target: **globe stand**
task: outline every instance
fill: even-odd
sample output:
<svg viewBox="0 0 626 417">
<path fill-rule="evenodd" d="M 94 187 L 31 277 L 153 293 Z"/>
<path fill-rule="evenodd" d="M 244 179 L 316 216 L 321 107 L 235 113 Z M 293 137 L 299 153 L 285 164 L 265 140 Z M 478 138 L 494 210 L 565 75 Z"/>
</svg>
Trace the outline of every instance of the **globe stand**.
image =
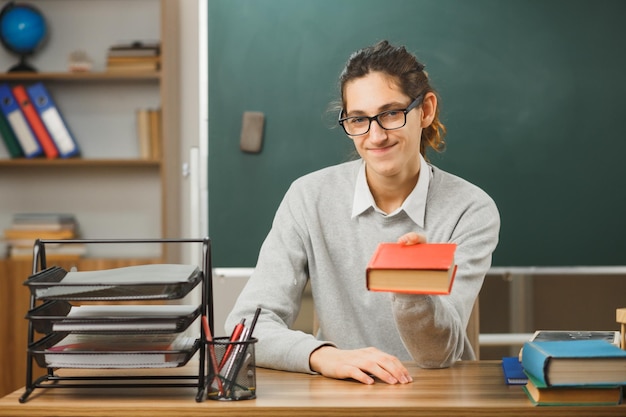
<svg viewBox="0 0 626 417">
<path fill-rule="evenodd" d="M 8 73 L 23 72 L 37 72 L 37 70 L 31 65 L 26 62 L 26 56 L 22 55 L 19 62 L 13 66 L 7 71 Z"/>
</svg>

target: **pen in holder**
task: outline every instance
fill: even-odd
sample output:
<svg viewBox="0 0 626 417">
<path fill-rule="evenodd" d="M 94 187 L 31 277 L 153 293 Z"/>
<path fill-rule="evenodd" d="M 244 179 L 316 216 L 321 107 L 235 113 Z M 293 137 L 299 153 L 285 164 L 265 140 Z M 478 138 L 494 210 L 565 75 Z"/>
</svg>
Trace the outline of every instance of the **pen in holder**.
<svg viewBox="0 0 626 417">
<path fill-rule="evenodd" d="M 218 337 L 210 341 L 206 341 L 208 349 L 214 351 L 217 362 L 223 365 L 217 370 L 217 375 L 215 375 L 215 369 L 211 366 L 211 373 L 209 376 L 210 383 L 207 398 L 214 400 L 239 400 L 252 399 L 256 398 L 256 382 L 255 349 L 256 338 L 248 338 L 238 341 L 231 341 L 229 337 Z"/>
</svg>

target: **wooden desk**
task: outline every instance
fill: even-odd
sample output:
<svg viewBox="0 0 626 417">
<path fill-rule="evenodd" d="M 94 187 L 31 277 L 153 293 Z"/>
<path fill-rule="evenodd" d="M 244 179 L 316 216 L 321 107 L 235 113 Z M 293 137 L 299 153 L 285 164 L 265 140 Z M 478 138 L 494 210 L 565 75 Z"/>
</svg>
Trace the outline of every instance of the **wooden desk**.
<svg viewBox="0 0 626 417">
<path fill-rule="evenodd" d="M 524 416 L 537 415 L 560 416 L 626 416 L 626 405 L 590 407 L 533 407 L 520 386 L 508 386 L 504 384 L 500 361 L 466 361 L 447 369 L 427 370 L 409 365 L 414 380 L 412 384 L 390 386 L 379 382 L 371 386 L 349 381 L 338 381 L 319 376 L 258 369 L 257 380 L 258 399 L 233 402 L 205 401 L 201 403 L 195 402 L 195 390 L 185 388 L 115 389 L 36 389 L 24 405 L 17 401 L 23 390 L 16 391 L 0 400 L 0 416 L 152 416 L 302 416 L 433 416 L 496 416 L 509 415 Z"/>
</svg>

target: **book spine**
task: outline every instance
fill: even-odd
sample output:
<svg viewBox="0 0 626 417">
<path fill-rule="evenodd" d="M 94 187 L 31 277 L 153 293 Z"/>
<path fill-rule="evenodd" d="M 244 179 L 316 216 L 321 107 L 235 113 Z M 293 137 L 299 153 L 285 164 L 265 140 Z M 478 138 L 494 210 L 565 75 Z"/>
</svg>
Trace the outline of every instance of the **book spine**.
<svg viewBox="0 0 626 417">
<path fill-rule="evenodd" d="M 24 155 L 17 139 L 3 112 L 0 112 L 0 134 L 11 158 L 16 158 L 23 157 Z"/>
<path fill-rule="evenodd" d="M 79 149 L 76 141 L 51 96 L 43 83 L 39 82 L 31 86 L 26 89 L 33 106 L 38 114 L 49 133 L 61 157 L 64 158 L 75 156 L 79 154 Z"/>
<path fill-rule="evenodd" d="M 151 145 L 150 130 L 150 114 L 148 109 L 137 109 L 136 112 L 136 121 L 137 133 L 140 155 L 140 159 L 151 159 L 152 155 Z"/>
<path fill-rule="evenodd" d="M 13 93 L 29 124 L 36 138 L 42 147 L 47 158 L 52 159 L 59 157 L 59 152 L 49 134 L 39 115 L 32 105 L 25 88 L 23 85 L 17 85 L 13 87 Z"/>
<path fill-rule="evenodd" d="M 549 386 L 549 383 L 546 371 L 549 364 L 550 356 L 536 345 L 534 342 L 526 342 L 523 347 L 522 352 L 522 366 L 525 373 L 526 373 L 536 381 L 538 386 L 543 387 Z"/>
<path fill-rule="evenodd" d="M 161 147 L 162 126 L 161 117 L 161 109 L 150 109 L 149 112 L 149 117 L 150 125 L 149 129 L 150 135 L 150 140 L 151 158 L 154 160 L 160 160 L 162 156 Z"/>
<path fill-rule="evenodd" d="M 40 145 L 30 127 L 15 98 L 9 85 L 7 83 L 0 85 L 0 109 L 3 113 L 12 129 L 19 143 L 25 157 L 30 158 L 37 157 L 41 155 L 43 151 Z"/>
</svg>

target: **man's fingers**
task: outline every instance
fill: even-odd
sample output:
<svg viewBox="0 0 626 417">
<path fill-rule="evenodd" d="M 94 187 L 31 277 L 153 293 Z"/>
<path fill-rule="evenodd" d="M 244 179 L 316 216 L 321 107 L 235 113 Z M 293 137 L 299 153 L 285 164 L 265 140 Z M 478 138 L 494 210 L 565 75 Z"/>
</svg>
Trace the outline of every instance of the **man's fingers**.
<svg viewBox="0 0 626 417">
<path fill-rule="evenodd" d="M 406 375 L 408 372 L 402 363 L 395 357 L 382 352 L 373 348 L 364 349 L 365 356 L 362 357 L 362 361 L 358 364 L 358 368 L 384 382 L 389 384 L 406 383 L 410 382 L 410 380 Z"/>
<path fill-rule="evenodd" d="M 369 375 L 358 368 L 354 367 L 349 371 L 348 370 L 349 377 L 364 384 L 365 384 L 369 385 L 374 384 L 375 380 Z"/>
<path fill-rule="evenodd" d="M 376 367 L 380 369 L 380 373 L 374 374 L 381 380 L 390 384 L 401 383 L 407 383 L 412 381 L 408 371 L 400 361 L 395 357 L 391 356 L 380 361 Z"/>
<path fill-rule="evenodd" d="M 426 243 L 427 241 L 426 237 L 423 235 L 419 234 L 415 232 L 410 232 L 403 235 L 399 238 L 397 242 L 403 244 L 407 245 L 411 245 L 421 243 Z"/>
</svg>

